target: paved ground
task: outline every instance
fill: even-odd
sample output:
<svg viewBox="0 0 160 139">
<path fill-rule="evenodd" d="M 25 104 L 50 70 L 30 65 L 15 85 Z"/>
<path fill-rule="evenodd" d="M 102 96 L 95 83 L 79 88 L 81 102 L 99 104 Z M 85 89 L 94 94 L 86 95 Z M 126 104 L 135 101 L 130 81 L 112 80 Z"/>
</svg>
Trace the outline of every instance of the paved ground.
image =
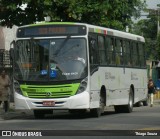
<svg viewBox="0 0 160 139">
<path fill-rule="evenodd" d="M 3 111 L 2 106 L 0 106 L 0 121 L 5 120 L 11 119 L 15 119 L 19 117 L 25 116 L 25 117 L 29 116 L 33 114 L 33 112 L 28 110 L 15 110 L 14 105 L 14 103 L 10 103 L 10 108 L 8 112 L 6 113 L 4 113 L 4 109 Z M 155 101 L 154 99 L 154 105 L 160 105 L 160 99 L 156 99 Z"/>
</svg>

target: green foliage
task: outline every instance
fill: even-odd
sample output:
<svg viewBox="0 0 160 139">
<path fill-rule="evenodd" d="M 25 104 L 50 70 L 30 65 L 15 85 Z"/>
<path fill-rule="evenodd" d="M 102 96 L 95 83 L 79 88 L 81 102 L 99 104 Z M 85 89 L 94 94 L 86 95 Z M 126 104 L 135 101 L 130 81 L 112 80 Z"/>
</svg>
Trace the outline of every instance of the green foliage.
<svg viewBox="0 0 160 139">
<path fill-rule="evenodd" d="M 147 19 L 140 20 L 139 22 L 135 24 L 133 29 L 133 33 L 144 36 L 146 41 L 146 55 L 147 59 L 153 60 L 157 60 L 160 59 L 160 37 L 157 37 L 157 20 L 158 20 L 156 15 L 152 14 L 150 15 L 149 15 Z"/>
<path fill-rule="evenodd" d="M 50 16 L 52 21 L 72 21 L 88 23 L 92 24 L 97 25 L 105 26 L 121 30 L 124 30 L 126 25 L 130 25 L 132 21 L 131 22 L 131 17 L 133 16 L 138 17 L 138 16 L 140 12 L 139 11 L 145 5 L 140 1 L 142 0 L 86 0 L 32 0 L 1 0 L 0 3 L 0 20 L 1 25 L 11 27 L 14 25 L 18 26 L 33 23 L 37 21 L 44 21 L 44 17 L 49 16 Z M 27 6 L 24 10 L 19 7 L 23 4 L 27 4 Z"/>
</svg>

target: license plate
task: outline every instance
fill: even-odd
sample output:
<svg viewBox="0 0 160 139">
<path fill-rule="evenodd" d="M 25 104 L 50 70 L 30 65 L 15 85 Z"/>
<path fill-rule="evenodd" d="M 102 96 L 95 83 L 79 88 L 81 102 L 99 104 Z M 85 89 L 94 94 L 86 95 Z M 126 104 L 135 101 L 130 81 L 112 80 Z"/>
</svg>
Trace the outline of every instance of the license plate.
<svg viewBox="0 0 160 139">
<path fill-rule="evenodd" d="M 54 106 L 55 104 L 55 102 L 53 101 L 43 101 L 43 106 Z"/>
</svg>

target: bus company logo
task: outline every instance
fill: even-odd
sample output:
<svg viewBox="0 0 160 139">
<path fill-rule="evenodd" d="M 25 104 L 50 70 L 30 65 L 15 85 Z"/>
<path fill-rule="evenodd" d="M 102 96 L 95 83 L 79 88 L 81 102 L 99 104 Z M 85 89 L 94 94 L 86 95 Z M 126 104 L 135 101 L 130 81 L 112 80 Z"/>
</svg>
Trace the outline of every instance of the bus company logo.
<svg viewBox="0 0 160 139">
<path fill-rule="evenodd" d="M 48 96 L 52 96 L 52 93 L 51 92 L 47 92 L 46 95 L 46 96 L 50 97 Z"/>
<path fill-rule="evenodd" d="M 11 133 L 11 131 L 2 131 L 2 136 L 12 136 Z"/>
</svg>

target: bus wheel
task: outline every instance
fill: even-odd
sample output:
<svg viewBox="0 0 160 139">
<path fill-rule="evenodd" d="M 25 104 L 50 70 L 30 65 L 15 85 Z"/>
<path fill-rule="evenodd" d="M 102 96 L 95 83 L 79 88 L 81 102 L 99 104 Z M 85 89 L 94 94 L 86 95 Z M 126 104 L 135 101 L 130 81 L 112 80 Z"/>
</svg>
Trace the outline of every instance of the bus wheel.
<svg viewBox="0 0 160 139">
<path fill-rule="evenodd" d="M 95 117 L 100 117 L 103 112 L 104 114 L 104 110 L 105 102 L 104 103 L 105 99 L 101 96 L 100 97 L 100 107 L 99 108 L 95 108 L 90 110 L 91 114 Z"/>
<path fill-rule="evenodd" d="M 129 113 L 132 112 L 133 108 L 133 93 L 132 88 L 130 91 L 128 104 L 126 105 L 118 105 L 116 106 L 115 104 L 114 108 L 116 113 L 120 113 L 125 112 Z"/>
<path fill-rule="evenodd" d="M 125 112 L 130 113 L 133 111 L 133 92 L 131 88 L 130 90 L 129 97 L 129 101 L 127 105 L 125 105 L 124 110 Z"/>
</svg>

